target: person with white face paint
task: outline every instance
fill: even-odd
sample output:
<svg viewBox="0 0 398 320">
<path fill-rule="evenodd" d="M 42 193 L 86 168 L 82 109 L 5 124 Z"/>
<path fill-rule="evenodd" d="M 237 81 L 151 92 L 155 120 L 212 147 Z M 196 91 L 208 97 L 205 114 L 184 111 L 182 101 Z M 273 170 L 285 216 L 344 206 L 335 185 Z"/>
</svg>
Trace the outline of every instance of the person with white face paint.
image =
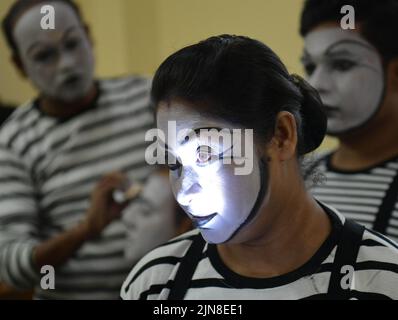
<svg viewBox="0 0 398 320">
<path fill-rule="evenodd" d="M 153 80 L 152 97 L 157 113 L 160 145 L 164 148 L 170 171 L 170 182 L 177 201 L 196 226 L 196 230 L 188 232 L 151 251 L 135 266 L 121 288 L 121 298 L 126 299 L 170 300 L 187 299 L 199 300 L 264 299 L 337 299 L 398 298 L 398 274 L 388 271 L 398 267 L 398 248 L 389 240 L 373 234 L 354 222 L 345 219 L 339 212 L 323 203 L 315 201 L 306 189 L 299 165 L 303 155 L 316 149 L 324 138 L 327 121 L 320 99 L 315 90 L 299 76 L 289 74 L 282 63 L 272 50 L 261 42 L 242 36 L 220 35 L 181 49 L 166 59 L 158 69 Z M 205 139 L 203 134 L 209 130 L 231 132 L 238 135 L 247 130 L 253 132 L 253 139 Z M 253 164 L 251 172 L 237 171 L 242 159 Z M 342 278 L 348 266 L 348 286 Z M 177 130 L 170 135 L 170 123 L 175 123 Z M 362 245 L 363 241 L 376 244 L 370 248 Z M 252 143 L 252 148 L 241 148 L 240 144 Z M 250 151 L 245 153 L 236 152 L 235 148 Z M 386 270 L 383 262 L 390 262 Z"/>
<path fill-rule="evenodd" d="M 328 116 L 328 134 L 338 139 L 339 143 L 337 149 L 321 156 L 314 165 L 326 178 L 323 184 L 314 185 L 312 191 L 316 198 L 329 203 L 348 217 L 376 231 L 383 233 L 397 241 L 398 237 L 398 134 L 396 126 L 398 122 L 398 46 L 394 38 L 398 30 L 398 0 L 369 1 L 307 0 L 304 6 L 301 22 L 301 34 L 304 38 L 305 45 L 302 60 L 310 84 L 318 90 Z M 345 5 L 350 5 L 355 9 L 356 28 L 344 30 L 340 25 L 341 15 L 340 10 Z"/>
<path fill-rule="evenodd" d="M 117 203 L 111 197 L 114 191 L 129 181 L 136 181 L 144 186 L 153 169 L 145 163 L 145 132 L 154 126 L 149 97 L 150 80 L 139 76 L 96 80 L 94 76 L 94 58 L 92 45 L 87 28 L 75 3 L 68 0 L 18 0 L 12 5 L 3 22 L 3 30 L 12 51 L 13 60 L 21 72 L 32 82 L 39 94 L 38 98 L 17 109 L 5 123 L 0 133 L 0 280 L 18 288 L 34 289 L 34 298 L 45 299 L 117 299 L 122 282 L 134 262 L 124 255 L 128 241 L 125 223 L 119 218 L 129 202 Z M 53 6 L 55 14 L 55 30 L 41 30 L 41 22 L 43 15 L 40 8 L 45 5 Z M 55 267 L 54 286 L 50 291 L 41 286 L 41 266 L 49 265 Z M 170 236 L 167 232 L 163 234 L 152 234 L 151 245 L 157 245 L 168 240 Z M 134 244 L 139 251 L 134 258 L 136 262 L 148 243 Z M 150 222 L 138 224 L 150 233 Z M 164 190 L 166 197 L 171 191 Z"/>
</svg>

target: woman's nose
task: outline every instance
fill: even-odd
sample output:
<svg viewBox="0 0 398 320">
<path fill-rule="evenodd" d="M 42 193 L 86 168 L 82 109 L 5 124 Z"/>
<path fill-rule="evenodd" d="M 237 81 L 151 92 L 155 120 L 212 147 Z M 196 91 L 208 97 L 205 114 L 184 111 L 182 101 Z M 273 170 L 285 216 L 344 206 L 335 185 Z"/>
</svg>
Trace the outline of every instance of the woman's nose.
<svg viewBox="0 0 398 320">
<path fill-rule="evenodd" d="M 185 168 L 182 171 L 177 192 L 177 200 L 180 205 L 184 206 L 188 206 L 192 201 L 201 191 L 201 187 L 198 181 L 198 175 L 192 170 Z"/>
</svg>

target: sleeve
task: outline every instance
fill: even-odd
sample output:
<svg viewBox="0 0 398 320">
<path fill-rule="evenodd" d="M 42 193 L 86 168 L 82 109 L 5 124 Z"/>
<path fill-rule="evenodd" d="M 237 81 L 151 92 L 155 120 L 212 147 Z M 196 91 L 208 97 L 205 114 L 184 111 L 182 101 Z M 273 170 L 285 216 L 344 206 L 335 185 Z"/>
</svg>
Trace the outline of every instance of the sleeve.
<svg viewBox="0 0 398 320">
<path fill-rule="evenodd" d="M 34 265 L 32 259 L 33 248 L 39 243 L 38 228 L 38 208 L 35 194 L 35 190 L 28 171 L 21 160 L 9 149 L 0 145 L 0 281 L 19 289 L 25 289 L 32 288 L 39 278 L 39 274 Z"/>
</svg>

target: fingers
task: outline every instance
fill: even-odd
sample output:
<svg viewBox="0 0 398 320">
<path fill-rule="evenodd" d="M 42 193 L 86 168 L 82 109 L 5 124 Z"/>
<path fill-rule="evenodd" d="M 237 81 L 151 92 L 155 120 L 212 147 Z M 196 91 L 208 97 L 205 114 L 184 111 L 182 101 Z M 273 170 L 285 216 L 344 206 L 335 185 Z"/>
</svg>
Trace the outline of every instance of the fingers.
<svg viewBox="0 0 398 320">
<path fill-rule="evenodd" d="M 123 187 L 123 185 L 127 183 L 127 178 L 124 173 L 118 172 L 112 172 L 102 177 L 101 179 L 96 186 L 95 191 L 95 192 L 100 194 L 103 195 L 107 194 L 114 190 L 114 189 Z"/>
</svg>

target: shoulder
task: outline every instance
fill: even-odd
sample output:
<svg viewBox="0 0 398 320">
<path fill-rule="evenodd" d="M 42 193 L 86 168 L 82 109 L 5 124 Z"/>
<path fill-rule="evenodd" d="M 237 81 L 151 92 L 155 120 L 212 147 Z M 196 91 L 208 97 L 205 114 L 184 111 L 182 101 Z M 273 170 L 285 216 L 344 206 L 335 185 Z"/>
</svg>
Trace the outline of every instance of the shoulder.
<svg viewBox="0 0 398 320">
<path fill-rule="evenodd" d="M 394 299 L 398 299 L 398 244 L 392 240 L 377 232 L 367 229 L 365 229 L 359 250 L 355 268 L 356 289 L 361 292 L 365 292 L 373 294 L 382 295 L 388 298 Z"/>
<path fill-rule="evenodd" d="M 134 267 L 124 282 L 121 291 L 121 297 L 125 300 L 138 300 L 146 292 L 155 286 L 162 286 L 167 287 L 168 282 L 173 279 L 177 271 L 180 262 L 189 248 L 194 238 L 198 235 L 199 231 L 197 230 L 193 230 L 169 241 L 165 244 L 154 249 L 140 260 Z"/>
</svg>

